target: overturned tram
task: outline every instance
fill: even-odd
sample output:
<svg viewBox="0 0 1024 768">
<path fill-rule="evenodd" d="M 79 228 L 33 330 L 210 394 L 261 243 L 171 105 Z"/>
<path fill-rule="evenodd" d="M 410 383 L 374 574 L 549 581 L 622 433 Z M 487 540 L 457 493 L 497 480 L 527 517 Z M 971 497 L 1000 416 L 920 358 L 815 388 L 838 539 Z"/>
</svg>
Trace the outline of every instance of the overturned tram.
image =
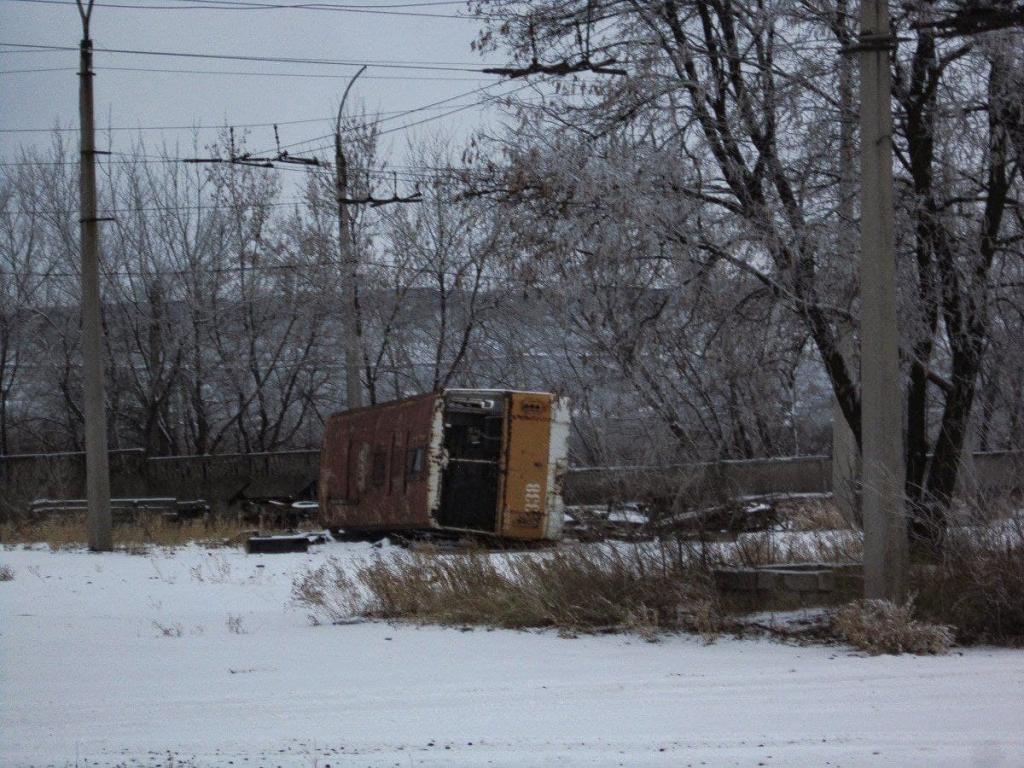
<svg viewBox="0 0 1024 768">
<path fill-rule="evenodd" d="M 516 540 L 554 540 L 560 538 L 563 518 L 562 483 L 567 463 L 569 408 L 566 399 L 549 393 L 502 390 L 452 389 L 334 414 L 328 419 L 321 453 L 318 489 L 320 523 L 325 527 L 350 533 L 426 531 L 481 534 Z"/>
</svg>

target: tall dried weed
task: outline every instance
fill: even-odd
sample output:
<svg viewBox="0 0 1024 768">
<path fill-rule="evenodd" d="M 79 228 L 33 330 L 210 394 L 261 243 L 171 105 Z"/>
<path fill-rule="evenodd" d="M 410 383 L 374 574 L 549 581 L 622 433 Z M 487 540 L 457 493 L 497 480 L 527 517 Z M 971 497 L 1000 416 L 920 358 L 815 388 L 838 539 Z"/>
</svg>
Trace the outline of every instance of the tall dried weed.
<svg viewBox="0 0 1024 768">
<path fill-rule="evenodd" d="M 914 608 L 911 602 L 901 605 L 882 600 L 862 600 L 845 605 L 833 614 L 831 624 L 833 633 L 839 638 L 859 649 L 875 654 L 885 653 L 946 654 L 954 639 L 951 627 L 920 622 L 914 618 Z"/>
<path fill-rule="evenodd" d="M 697 631 L 710 639 L 718 630 L 718 608 L 709 580 L 686 560 L 675 557 L 667 548 L 655 545 L 627 547 L 593 545 L 505 557 L 479 553 L 444 555 L 432 552 L 401 552 L 380 556 L 347 569 L 335 560 L 298 577 L 293 586 L 293 599 L 308 610 L 313 622 L 338 622 L 355 616 L 451 625 L 477 624 L 505 628 L 555 628 L 565 634 L 608 631 L 632 631 L 653 639 L 660 631 L 683 629 Z"/>
<path fill-rule="evenodd" d="M 942 551 L 936 563 L 919 567 L 913 573 L 913 587 L 919 612 L 930 620 L 954 625 L 959 642 L 997 642 L 1019 645 L 1024 643 L 1024 521 L 1019 516 L 983 524 L 953 528 L 946 535 Z"/>
</svg>

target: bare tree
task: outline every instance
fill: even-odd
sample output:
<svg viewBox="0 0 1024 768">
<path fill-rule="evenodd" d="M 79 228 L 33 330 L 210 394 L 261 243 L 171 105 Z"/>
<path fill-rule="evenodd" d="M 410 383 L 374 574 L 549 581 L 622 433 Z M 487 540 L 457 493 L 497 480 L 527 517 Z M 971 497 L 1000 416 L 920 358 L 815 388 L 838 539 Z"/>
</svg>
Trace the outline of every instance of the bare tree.
<svg viewBox="0 0 1024 768">
<path fill-rule="evenodd" d="M 853 433 L 859 438 L 859 398 L 855 372 L 839 345 L 840 327 L 856 319 L 849 276 L 833 235 L 839 209 L 836 120 L 818 118 L 836 113 L 836 46 L 828 43 L 834 11 L 779 4 L 744 6 L 712 0 L 691 3 L 583 2 L 533 4 L 526 14 L 514 3 L 495 0 L 479 6 L 500 19 L 479 41 L 484 48 L 504 47 L 515 61 L 561 61 L 596 52 L 614 59 L 630 76 L 566 91 L 566 97 L 549 99 L 541 109 L 520 108 L 528 117 L 510 140 L 516 173 L 540 147 L 578 157 L 603 152 L 612 140 L 626 143 L 625 156 L 639 158 L 606 208 L 613 217 L 618 203 L 644 191 L 646 179 L 662 177 L 663 215 L 649 219 L 669 239 L 688 244 L 704 265 L 725 264 L 759 282 L 803 324 Z M 991 272 L 1018 247 L 1019 224 L 1006 215 L 1020 191 L 1020 171 L 1008 152 L 1007 111 L 986 108 L 1006 87 L 1007 65 L 973 45 L 940 41 L 910 13 L 896 25 L 914 38 L 909 54 L 900 49 L 893 58 L 896 86 L 900 207 L 903 212 L 898 239 L 906 328 L 902 354 L 908 370 L 908 493 L 914 503 L 915 533 L 921 538 L 938 536 L 955 485 L 977 381 L 990 337 Z M 563 208 L 576 204 L 581 187 L 546 188 L 544 177 L 510 175 L 505 193 L 521 197 L 562 195 Z M 686 210 L 698 206 L 699 217 L 671 215 L 670 201 Z M 924 417 L 938 404 L 941 417 L 934 424 Z M 934 447 L 926 478 L 923 457 Z"/>
</svg>

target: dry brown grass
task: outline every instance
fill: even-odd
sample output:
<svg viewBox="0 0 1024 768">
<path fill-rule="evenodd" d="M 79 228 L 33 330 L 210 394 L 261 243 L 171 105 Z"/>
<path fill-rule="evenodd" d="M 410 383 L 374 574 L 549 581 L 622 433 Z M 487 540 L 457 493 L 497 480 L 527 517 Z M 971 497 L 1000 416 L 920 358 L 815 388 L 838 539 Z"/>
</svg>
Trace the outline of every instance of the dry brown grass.
<svg viewBox="0 0 1024 768">
<path fill-rule="evenodd" d="M 170 522 L 158 517 L 115 525 L 112 532 L 116 549 L 132 552 L 145 552 L 149 546 L 181 546 L 195 542 L 207 546 L 234 545 L 242 529 L 236 522 L 226 520 L 175 522 Z M 20 544 L 46 544 L 53 550 L 84 547 L 87 543 L 87 531 L 84 515 L 68 515 L 48 518 L 36 522 L 6 523 L 0 526 L 0 539 L 5 545 Z"/>
<path fill-rule="evenodd" d="M 841 513 L 833 499 L 828 497 L 797 497 L 779 500 L 776 504 L 777 516 L 785 523 L 787 530 L 829 532 L 849 528 L 850 524 Z"/>
<path fill-rule="evenodd" d="M 564 634 L 611 631 L 631 631 L 652 639 L 663 630 L 696 630 L 709 639 L 718 631 L 718 611 L 713 589 L 704 574 L 666 548 L 658 546 L 622 547 L 594 545 L 568 548 L 542 554 L 523 554 L 500 558 L 481 553 L 444 555 L 428 552 L 402 552 L 380 556 L 347 569 L 334 560 L 299 577 L 292 588 L 295 601 L 307 609 L 313 622 L 340 622 L 356 616 L 448 625 L 473 624 L 506 628 L 555 628 Z"/>
<path fill-rule="evenodd" d="M 831 627 L 835 636 L 857 648 L 872 654 L 888 653 L 893 654 L 909 653 L 922 655 L 946 653 L 953 642 L 953 632 L 948 626 L 925 623 L 915 619 L 913 604 L 898 605 L 884 600 L 863 600 L 850 603 L 837 610 L 832 616 Z"/>
<path fill-rule="evenodd" d="M 708 542 L 691 544 L 694 556 L 713 567 L 755 567 L 773 564 L 796 563 L 845 563 L 860 562 L 863 552 L 862 537 L 859 532 L 847 529 L 795 532 L 764 531 L 739 535 L 734 542 Z"/>
<path fill-rule="evenodd" d="M 919 567 L 914 573 L 912 586 L 920 613 L 929 619 L 955 625 L 958 640 L 963 643 L 994 642 L 1024 645 L 1024 522 L 1018 517 L 986 525 L 965 527 L 951 530 L 947 535 L 941 556 L 936 564 Z"/>
</svg>

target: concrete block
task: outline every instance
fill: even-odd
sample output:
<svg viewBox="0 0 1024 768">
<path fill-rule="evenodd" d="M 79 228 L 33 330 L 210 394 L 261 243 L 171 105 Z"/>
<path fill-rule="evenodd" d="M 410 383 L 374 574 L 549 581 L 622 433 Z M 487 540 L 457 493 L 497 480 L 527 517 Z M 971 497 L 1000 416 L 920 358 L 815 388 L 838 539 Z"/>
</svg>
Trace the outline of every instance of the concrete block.
<svg viewBox="0 0 1024 768">
<path fill-rule="evenodd" d="M 782 583 L 785 589 L 795 592 L 816 592 L 819 588 L 819 575 L 822 571 L 798 571 L 796 572 L 784 572 Z"/>
<path fill-rule="evenodd" d="M 749 569 L 721 569 L 716 572 L 716 580 L 719 587 L 722 591 L 752 592 L 757 590 L 758 586 L 758 574 L 755 570 Z"/>
<path fill-rule="evenodd" d="M 291 536 L 251 537 L 246 541 L 246 551 L 250 554 L 271 554 L 297 552 L 307 552 L 310 544 L 309 537 L 304 535 Z"/>
<path fill-rule="evenodd" d="M 761 569 L 757 571 L 757 584 L 759 590 L 774 591 L 781 586 L 780 572 L 773 570 Z"/>
</svg>

